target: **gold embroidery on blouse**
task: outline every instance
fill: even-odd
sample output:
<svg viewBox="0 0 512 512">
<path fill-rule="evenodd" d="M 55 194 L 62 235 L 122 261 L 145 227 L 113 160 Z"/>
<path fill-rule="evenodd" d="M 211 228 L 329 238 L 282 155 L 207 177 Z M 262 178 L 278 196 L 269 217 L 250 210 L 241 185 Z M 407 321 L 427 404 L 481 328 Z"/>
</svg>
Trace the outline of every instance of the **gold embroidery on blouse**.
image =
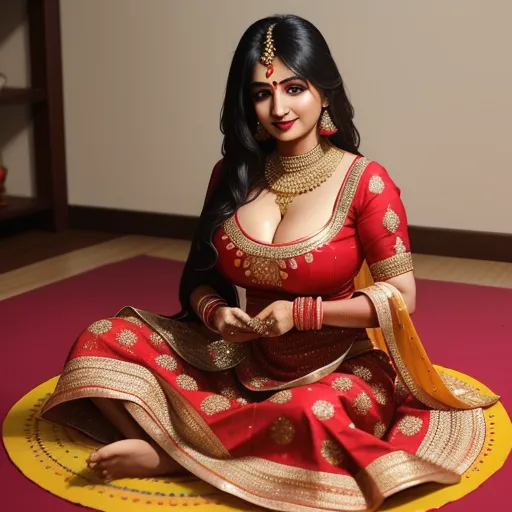
<svg viewBox="0 0 512 512">
<path fill-rule="evenodd" d="M 279 417 L 270 427 L 270 436 L 272 440 L 278 444 L 288 444 L 292 442 L 295 435 L 295 427 L 291 421 L 284 417 Z"/>
<path fill-rule="evenodd" d="M 396 233 L 400 225 L 400 219 L 398 215 L 392 209 L 389 204 L 387 210 L 383 218 L 383 224 L 390 233 Z"/>
<path fill-rule="evenodd" d="M 349 391 L 351 388 L 353 383 L 351 379 L 347 377 L 338 377 L 332 382 L 331 387 L 336 390 L 341 391 Z"/>
<path fill-rule="evenodd" d="M 167 370 L 171 371 L 175 371 L 177 368 L 177 363 L 175 358 L 169 355 L 163 354 L 155 357 L 155 363 L 159 366 Z"/>
<path fill-rule="evenodd" d="M 98 335 L 104 334 L 105 333 L 109 331 L 112 327 L 112 322 L 109 320 L 105 319 L 94 322 L 92 325 L 89 326 L 87 330 L 92 333 Z"/>
<path fill-rule="evenodd" d="M 406 253 L 407 251 L 406 247 L 402 239 L 398 236 L 397 237 L 396 242 L 394 246 L 395 253 L 398 254 Z"/>
<path fill-rule="evenodd" d="M 269 402 L 270 401 L 277 404 L 283 404 L 289 402 L 292 398 L 292 391 L 288 390 L 283 390 L 276 393 L 271 397 L 269 398 Z"/>
<path fill-rule="evenodd" d="M 412 256 L 410 252 L 395 255 L 370 265 L 370 271 L 375 281 L 381 281 L 389 279 L 413 270 L 413 265 Z"/>
<path fill-rule="evenodd" d="M 236 401 L 242 405 L 247 405 L 249 403 L 245 398 L 241 397 L 237 398 Z"/>
<path fill-rule="evenodd" d="M 228 398 L 218 395 L 210 395 L 203 400 L 200 405 L 201 410 L 207 415 L 212 415 L 229 409 L 231 405 L 230 401 Z"/>
<path fill-rule="evenodd" d="M 176 378 L 176 382 L 178 386 L 182 389 L 187 390 L 192 390 L 196 391 L 199 389 L 196 380 L 192 377 L 183 373 Z"/>
<path fill-rule="evenodd" d="M 262 244 L 250 239 L 243 234 L 233 216 L 224 222 L 223 227 L 228 236 L 238 248 L 249 255 L 273 259 L 285 259 L 299 256 L 310 252 L 329 241 L 336 236 L 343 226 L 359 184 L 360 178 L 370 161 L 365 158 L 360 158 L 353 164 L 348 176 L 336 207 L 336 211 L 331 220 L 321 229 L 317 233 L 301 242 L 279 246 Z"/>
<path fill-rule="evenodd" d="M 383 180 L 380 176 L 376 175 L 373 175 L 370 180 L 369 183 L 369 188 L 370 192 L 377 194 L 381 194 L 384 190 L 385 189 L 385 185 Z"/>
<path fill-rule="evenodd" d="M 137 335 L 132 331 L 128 329 L 124 329 L 115 335 L 116 341 L 122 345 L 128 348 L 132 347 L 137 343 L 138 339 Z"/>
<path fill-rule="evenodd" d="M 282 287 L 282 279 L 286 281 L 288 274 L 280 270 L 279 262 L 273 259 L 250 256 L 248 256 L 244 261 L 243 267 L 248 269 L 246 272 L 246 276 L 251 277 L 253 283 L 278 287 Z"/>
<path fill-rule="evenodd" d="M 385 434 L 387 429 L 385 424 L 381 422 L 377 422 L 374 428 L 374 436 L 380 439 L 384 437 Z"/>
<path fill-rule="evenodd" d="M 335 410 L 333 404 L 327 401 L 323 400 L 317 400 L 312 407 L 312 411 L 315 416 L 320 420 L 326 420 L 331 419 L 334 415 Z"/>
<path fill-rule="evenodd" d="M 324 459 L 332 465 L 337 466 L 343 461 L 344 457 L 343 451 L 340 445 L 336 442 L 330 439 L 322 441 L 321 454 Z"/>
<path fill-rule="evenodd" d="M 354 400 L 353 405 L 355 410 L 357 414 L 362 415 L 366 415 L 370 410 L 372 405 L 372 401 L 365 391 L 361 391 Z"/>
<path fill-rule="evenodd" d="M 365 381 L 367 382 L 371 380 L 372 378 L 372 373 L 367 367 L 359 365 L 354 365 L 352 369 L 353 374 L 359 377 Z"/>
<path fill-rule="evenodd" d="M 397 429 L 403 434 L 407 436 L 411 436 L 415 435 L 420 431 L 423 424 L 423 420 L 417 416 L 406 415 L 399 421 L 397 425 Z"/>
<path fill-rule="evenodd" d="M 312 253 L 306 253 L 304 257 L 306 263 L 310 264 L 311 263 L 314 261 L 314 257 Z"/>
</svg>

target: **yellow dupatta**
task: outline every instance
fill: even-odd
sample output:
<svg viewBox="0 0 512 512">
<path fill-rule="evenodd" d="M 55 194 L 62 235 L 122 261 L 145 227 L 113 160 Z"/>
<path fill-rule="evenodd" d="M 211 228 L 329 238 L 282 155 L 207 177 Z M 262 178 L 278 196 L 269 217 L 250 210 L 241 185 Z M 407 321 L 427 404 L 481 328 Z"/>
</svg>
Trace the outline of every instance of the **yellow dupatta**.
<svg viewBox="0 0 512 512">
<path fill-rule="evenodd" d="M 479 389 L 435 367 L 430 361 L 411 319 L 401 293 L 391 284 L 384 282 L 374 283 L 366 261 L 355 280 L 356 292 L 365 294 L 372 302 L 376 310 L 380 327 L 367 329 L 368 335 L 376 347 L 388 353 L 403 383 L 413 396 L 427 406 L 438 410 L 465 409 L 488 406 L 498 401 L 500 396 L 481 393 Z"/>
</svg>

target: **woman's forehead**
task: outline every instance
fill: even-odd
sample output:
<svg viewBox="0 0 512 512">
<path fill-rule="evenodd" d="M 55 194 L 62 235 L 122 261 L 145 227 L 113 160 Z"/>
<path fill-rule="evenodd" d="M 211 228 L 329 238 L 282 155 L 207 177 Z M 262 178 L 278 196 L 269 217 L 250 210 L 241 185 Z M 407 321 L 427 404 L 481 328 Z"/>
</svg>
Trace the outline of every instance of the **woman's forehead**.
<svg viewBox="0 0 512 512">
<path fill-rule="evenodd" d="M 252 82 L 259 82 L 271 84 L 274 82 L 278 83 L 282 81 L 295 75 L 295 73 L 288 68 L 277 56 L 272 62 L 274 70 L 270 77 L 266 78 L 267 67 L 258 61 L 255 65 L 253 73 Z"/>
</svg>

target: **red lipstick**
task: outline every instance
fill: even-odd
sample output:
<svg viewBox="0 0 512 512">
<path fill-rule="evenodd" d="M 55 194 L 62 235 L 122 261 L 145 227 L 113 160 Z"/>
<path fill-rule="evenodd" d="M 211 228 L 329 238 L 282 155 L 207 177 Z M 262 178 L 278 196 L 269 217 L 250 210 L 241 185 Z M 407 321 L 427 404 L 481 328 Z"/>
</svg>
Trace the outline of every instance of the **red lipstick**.
<svg viewBox="0 0 512 512">
<path fill-rule="evenodd" d="M 276 122 L 272 123 L 275 127 L 282 131 L 286 131 L 290 129 L 294 124 L 297 119 L 294 120 L 282 122 Z"/>
</svg>

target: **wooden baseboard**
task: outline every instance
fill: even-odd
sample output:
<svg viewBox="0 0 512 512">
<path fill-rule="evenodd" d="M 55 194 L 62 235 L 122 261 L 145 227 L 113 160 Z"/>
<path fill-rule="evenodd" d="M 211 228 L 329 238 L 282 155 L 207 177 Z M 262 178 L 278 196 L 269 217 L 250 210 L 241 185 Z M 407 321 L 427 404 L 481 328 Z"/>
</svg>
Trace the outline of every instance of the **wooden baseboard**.
<svg viewBox="0 0 512 512">
<path fill-rule="evenodd" d="M 198 217 L 169 214 L 131 211 L 79 206 L 69 206 L 70 227 L 80 229 L 88 229 L 120 234 L 134 234 L 184 239 L 190 240 L 198 224 Z M 506 234 L 414 226 L 410 226 L 409 231 L 412 249 L 415 253 L 506 262 L 512 262 L 512 234 Z"/>
</svg>

